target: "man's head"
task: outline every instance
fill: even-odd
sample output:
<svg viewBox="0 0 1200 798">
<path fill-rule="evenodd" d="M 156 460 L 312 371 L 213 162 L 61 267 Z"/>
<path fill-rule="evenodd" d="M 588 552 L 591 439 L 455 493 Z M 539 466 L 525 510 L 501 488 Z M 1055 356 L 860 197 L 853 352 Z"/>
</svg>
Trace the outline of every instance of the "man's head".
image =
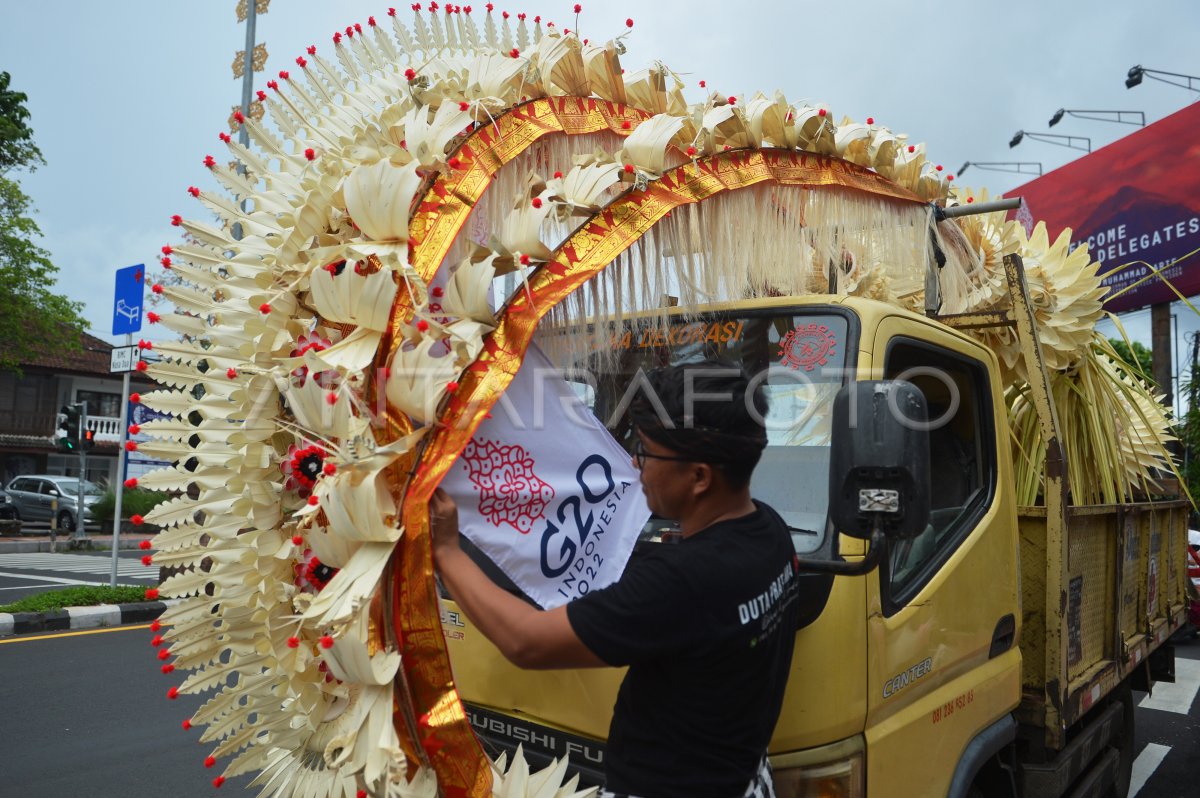
<svg viewBox="0 0 1200 798">
<path fill-rule="evenodd" d="M 652 510 L 667 518 L 677 517 L 679 504 L 711 495 L 747 493 L 750 477 L 768 441 L 763 423 L 769 405 L 760 384 L 752 385 L 749 376 L 738 366 L 727 361 L 709 360 L 661 369 L 648 376 L 648 390 L 639 393 L 629 408 L 636 432 L 635 458 L 643 472 L 643 482 Z"/>
</svg>

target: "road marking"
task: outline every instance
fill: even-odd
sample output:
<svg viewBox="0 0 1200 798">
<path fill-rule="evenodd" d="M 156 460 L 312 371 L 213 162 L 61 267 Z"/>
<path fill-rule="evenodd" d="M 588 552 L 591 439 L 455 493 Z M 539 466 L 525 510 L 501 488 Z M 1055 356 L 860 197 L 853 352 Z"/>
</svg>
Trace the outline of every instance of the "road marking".
<svg viewBox="0 0 1200 798">
<path fill-rule="evenodd" d="M 1175 683 L 1158 682 L 1154 686 L 1152 695 L 1148 695 L 1138 704 L 1140 708 L 1156 709 L 1186 715 L 1190 713 L 1190 709 L 1200 688 L 1200 661 L 1180 658 L 1175 659 L 1175 673 L 1176 679 Z"/>
<path fill-rule="evenodd" d="M 0 555 L 0 567 L 50 571 L 84 573 L 100 575 L 111 574 L 112 562 L 111 556 L 96 556 L 62 553 L 47 554 L 43 553 L 20 553 L 14 554 Z M 126 559 L 118 558 L 118 574 L 130 577 L 146 579 L 157 579 L 157 569 L 143 565 L 139 559 Z"/>
<path fill-rule="evenodd" d="M 0 577 L 18 579 L 30 580 L 69 585 L 92 585 L 96 583 L 89 581 L 37 575 L 12 573 L 13 572 L 0 572 Z"/>
<path fill-rule="evenodd" d="M 139 630 L 150 628 L 151 624 L 141 624 L 106 628 L 35 636 L 24 636 L 4 639 L 0 639 L 0 644 L 18 643 L 94 634 Z"/>
<path fill-rule="evenodd" d="M 1164 759 L 1171 749 L 1170 747 L 1149 742 L 1135 760 L 1133 764 L 1131 780 L 1127 798 L 1134 798 Z"/>
</svg>

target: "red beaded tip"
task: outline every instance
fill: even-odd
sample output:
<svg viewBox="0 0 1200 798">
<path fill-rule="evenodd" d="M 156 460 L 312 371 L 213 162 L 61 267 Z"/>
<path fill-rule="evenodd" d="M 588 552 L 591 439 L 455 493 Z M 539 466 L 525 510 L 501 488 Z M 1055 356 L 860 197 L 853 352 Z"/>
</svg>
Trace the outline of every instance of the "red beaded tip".
<svg viewBox="0 0 1200 798">
<path fill-rule="evenodd" d="M 956 177 L 952 174 L 948 174 L 947 177 L 947 181 L 949 182 L 953 182 L 955 178 Z"/>
<path fill-rule="evenodd" d="M 142 564 L 145 566 L 151 566 L 153 563 L 153 559 L 152 555 L 144 555 L 141 559 Z"/>
<path fill-rule="evenodd" d="M 372 27 L 376 27 L 377 25 L 376 21 L 374 17 L 375 16 L 369 16 L 368 19 L 368 25 Z"/>
<path fill-rule="evenodd" d="M 527 254 L 521 254 L 519 257 L 519 263 L 524 266 L 525 265 L 529 265 L 530 261 L 530 256 Z"/>
<path fill-rule="evenodd" d="M 456 381 L 451 381 L 447 383 L 446 388 L 447 392 L 454 393 L 458 388 L 460 384 Z"/>
<path fill-rule="evenodd" d="M 285 71 L 280 71 L 278 75 L 280 79 L 285 80 L 289 80 L 289 72 Z"/>
<path fill-rule="evenodd" d="M 181 226 L 183 221 L 180 215 L 176 214 L 171 216 L 171 224 L 174 226 Z"/>
<path fill-rule="evenodd" d="M 168 675 L 175 671 L 175 665 L 169 663 L 163 665 L 160 670 L 164 675 Z"/>
<path fill-rule="evenodd" d="M 145 592 L 145 598 L 148 600 L 157 600 L 159 596 L 159 590 L 156 588 L 148 588 Z"/>
<path fill-rule="evenodd" d="M 631 121 L 625 120 L 621 124 L 622 130 L 630 130 L 632 127 Z"/>
<path fill-rule="evenodd" d="M 973 203 L 974 199 L 973 197 L 968 197 L 966 201 L 968 204 Z"/>
<path fill-rule="evenodd" d="M 198 198 L 200 194 L 199 187 L 191 186 L 187 188 L 187 192 L 193 196 L 193 197 Z"/>
<path fill-rule="evenodd" d="M 155 635 L 150 642 L 152 646 L 156 648 L 162 644 L 163 640 L 162 635 Z"/>
<path fill-rule="evenodd" d="M 186 731 L 191 729 L 192 725 L 190 719 L 185 719 L 182 723 L 182 728 Z"/>
<path fill-rule="evenodd" d="M 944 167 L 940 164 L 939 164 L 935 166 L 935 170 L 939 172 L 943 171 Z"/>
<path fill-rule="evenodd" d="M 915 146 L 913 145 L 909 145 L 906 150 L 910 153 L 914 153 L 915 151 Z"/>
<path fill-rule="evenodd" d="M 332 648 L 334 644 L 334 640 L 330 635 L 325 635 L 320 638 L 319 642 L 321 647 L 327 649 Z"/>
<path fill-rule="evenodd" d="M 140 393 L 131 393 L 130 396 L 130 401 L 136 404 L 140 403 Z"/>
<path fill-rule="evenodd" d="M 130 435 L 136 435 L 140 433 L 140 425 L 136 424 L 132 424 L 128 429 Z M 147 346 L 142 348 L 152 348 Z M 136 479 L 132 480 L 136 483 Z"/>
<path fill-rule="evenodd" d="M 574 13 L 578 14 L 581 12 L 582 8 L 581 4 L 575 4 L 573 8 L 574 12 Z"/>
<path fill-rule="evenodd" d="M 423 319 L 417 321 L 416 326 L 417 330 L 421 332 L 426 332 L 429 328 L 428 322 Z"/>
<path fill-rule="evenodd" d="M 266 84 L 268 88 L 278 92 L 279 88 L 278 83 L 274 80 L 268 80 Z"/>
<path fill-rule="evenodd" d="M 323 466 L 323 473 L 327 476 L 331 476 L 335 474 L 337 470 L 337 466 L 333 463 L 325 463 Z"/>
<path fill-rule="evenodd" d="M 170 656 L 170 649 L 161 649 L 158 651 L 157 658 L 160 660 L 167 660 Z"/>
<path fill-rule="evenodd" d="M 138 485 L 138 480 L 135 478 L 130 478 L 124 481 L 124 486 L 127 488 L 136 488 Z"/>
<path fill-rule="evenodd" d="M 301 535 L 296 535 L 291 538 L 292 543 L 298 546 L 303 544 L 304 540 Z"/>
<path fill-rule="evenodd" d="M 534 197 L 531 203 L 533 208 L 538 209 L 542 207 L 543 203 L 542 199 L 538 197 Z"/>
<path fill-rule="evenodd" d="M 867 117 L 866 122 L 869 126 L 874 124 L 874 118 L 872 117 Z"/>
<path fill-rule="evenodd" d="M 287 639 L 287 644 L 289 648 L 298 648 L 300 643 L 299 638 L 294 636 L 292 636 Z"/>
<path fill-rule="evenodd" d="M 174 700 L 178 698 L 179 693 L 178 688 L 173 686 L 167 691 L 167 695 L 168 699 Z"/>
<path fill-rule="evenodd" d="M 237 376 L 237 370 L 231 367 L 227 369 L 226 375 L 228 379 L 235 379 Z"/>
<path fill-rule="evenodd" d="M 694 156 L 697 152 L 696 147 L 692 146 L 688 146 L 685 153 L 689 156 Z"/>
<path fill-rule="evenodd" d="M 153 631 L 158 632 L 161 628 L 161 623 L 157 618 L 150 624 L 149 628 Z"/>
<path fill-rule="evenodd" d="M 204 768 L 212 768 L 216 763 L 216 758 L 210 755 L 204 761 Z"/>
<path fill-rule="evenodd" d="M 131 523 L 136 526 L 141 526 L 144 522 L 144 517 L 139 514 L 133 514 L 130 518 Z"/>
<path fill-rule="evenodd" d="M 634 21 L 630 18 L 625 19 L 625 23 L 628 28 L 632 28 L 634 24 Z"/>
<path fill-rule="evenodd" d="M 416 77 L 416 71 L 410 67 L 411 68 L 406 68 L 404 74 L 407 80 L 411 83 Z"/>
<path fill-rule="evenodd" d="M 307 60 L 302 56 L 298 56 L 295 61 L 297 65 L 304 69 L 307 65 Z"/>
<path fill-rule="evenodd" d="M 634 173 L 635 169 L 634 165 L 629 163 L 625 163 L 623 167 L 625 173 Z"/>
<path fill-rule="evenodd" d="M 319 505 L 319 498 L 315 495 L 310 495 L 307 500 L 307 503 L 312 506 L 316 506 Z"/>
<path fill-rule="evenodd" d="M 827 113 L 826 109 L 822 108 L 818 110 L 818 116 L 822 117 L 826 117 Z"/>
<path fill-rule="evenodd" d="M 315 55 L 317 51 L 316 44 L 310 45 L 307 49 L 308 55 Z"/>
<path fill-rule="evenodd" d="M 126 451 L 137 451 L 138 447 L 136 442 L 132 441 L 127 441 L 125 445 Z"/>
<path fill-rule="evenodd" d="M 326 400 L 328 404 L 333 405 L 338 401 L 338 395 L 334 392 L 329 392 L 326 396 Z"/>
<path fill-rule="evenodd" d="M 737 100 L 736 96 L 729 96 L 727 99 L 727 103 L 730 105 L 735 105 L 737 101 Z"/>
<path fill-rule="evenodd" d="M 368 798 L 368 793 L 364 790 L 360 789 L 356 791 L 356 798 Z"/>
<path fill-rule="evenodd" d="M 231 142 L 231 137 L 228 133 L 222 132 L 219 135 L 219 139 L 223 142 L 227 144 Z"/>
<path fill-rule="evenodd" d="M 305 158 L 309 161 L 315 160 L 316 156 L 315 150 L 312 148 L 307 148 L 304 152 Z"/>
<path fill-rule="evenodd" d="M 135 364 L 135 369 L 140 372 L 144 372 L 148 370 L 148 362 L 140 360 Z"/>
<path fill-rule="evenodd" d="M 269 303 L 262 303 L 259 307 L 259 312 L 265 315 L 270 314 L 271 310 L 271 307 Z"/>
<path fill-rule="evenodd" d="M 152 293 L 157 294 L 162 294 L 164 289 L 162 285 L 157 283 L 152 285 L 151 289 Z"/>
<path fill-rule="evenodd" d="M 520 53 L 518 49 L 514 47 L 510 50 L 509 55 L 514 59 L 519 57 Z"/>
<path fill-rule="evenodd" d="M 168 257 L 165 256 L 160 259 L 160 263 L 164 269 L 170 269 L 172 266 L 172 260 Z"/>
<path fill-rule="evenodd" d="M 265 102 L 267 98 L 265 91 L 257 90 L 256 93 L 256 97 L 259 102 Z"/>
<path fill-rule="evenodd" d="M 214 778 L 212 783 L 213 783 L 214 788 L 221 788 L 225 781 L 225 776 L 219 776 Z"/>
</svg>

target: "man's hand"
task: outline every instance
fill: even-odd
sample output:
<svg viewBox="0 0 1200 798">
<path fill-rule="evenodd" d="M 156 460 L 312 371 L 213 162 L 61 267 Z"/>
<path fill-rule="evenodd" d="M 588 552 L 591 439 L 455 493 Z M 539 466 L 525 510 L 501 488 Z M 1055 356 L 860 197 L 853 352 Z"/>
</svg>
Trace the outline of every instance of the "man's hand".
<svg viewBox="0 0 1200 798">
<path fill-rule="evenodd" d="M 439 557 L 440 552 L 455 551 L 459 549 L 459 527 L 457 505 L 449 494 L 440 487 L 435 490 L 429 504 L 432 545 L 435 559 Z"/>
</svg>

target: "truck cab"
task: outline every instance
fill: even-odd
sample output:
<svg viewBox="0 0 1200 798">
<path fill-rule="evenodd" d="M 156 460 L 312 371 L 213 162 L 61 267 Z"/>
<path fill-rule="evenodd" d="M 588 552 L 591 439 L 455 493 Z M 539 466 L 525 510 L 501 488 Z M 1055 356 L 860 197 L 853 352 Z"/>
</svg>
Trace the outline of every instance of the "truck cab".
<svg viewBox="0 0 1200 798">
<path fill-rule="evenodd" d="M 638 369 L 684 361 L 698 353 L 728 357 L 762 377 L 773 408 L 767 420 L 769 444 L 751 482 L 754 495 L 775 507 L 789 524 L 799 557 L 861 561 L 869 544 L 836 531 L 828 521 L 831 404 L 838 389 L 858 379 L 898 379 L 914 383 L 926 397 L 931 458 L 930 521 L 924 532 L 909 540 L 889 542 L 880 567 L 864 576 L 809 575 L 807 616 L 797 631 L 791 677 L 770 750 L 780 796 L 839 795 L 903 796 L 948 794 L 956 782 L 968 783 L 1016 733 L 1012 713 L 1022 700 L 1017 525 L 1005 409 L 995 357 L 987 347 L 935 320 L 864 298 L 819 296 L 764 299 L 710 307 L 700 314 L 663 313 L 629 320 L 611 331 L 606 352 L 580 352 L 570 337 L 545 336 L 542 345 L 563 367 L 580 376 L 581 391 L 620 441 L 631 433 L 619 410 L 631 377 Z M 603 743 L 622 672 L 614 669 L 526 673 L 507 663 L 449 599 L 442 619 L 456 678 L 472 724 L 488 748 L 521 745 L 531 762 L 570 754 L 574 767 L 595 782 L 602 771 Z M 637 546 L 670 545 L 670 529 L 652 519 Z"/>
</svg>

